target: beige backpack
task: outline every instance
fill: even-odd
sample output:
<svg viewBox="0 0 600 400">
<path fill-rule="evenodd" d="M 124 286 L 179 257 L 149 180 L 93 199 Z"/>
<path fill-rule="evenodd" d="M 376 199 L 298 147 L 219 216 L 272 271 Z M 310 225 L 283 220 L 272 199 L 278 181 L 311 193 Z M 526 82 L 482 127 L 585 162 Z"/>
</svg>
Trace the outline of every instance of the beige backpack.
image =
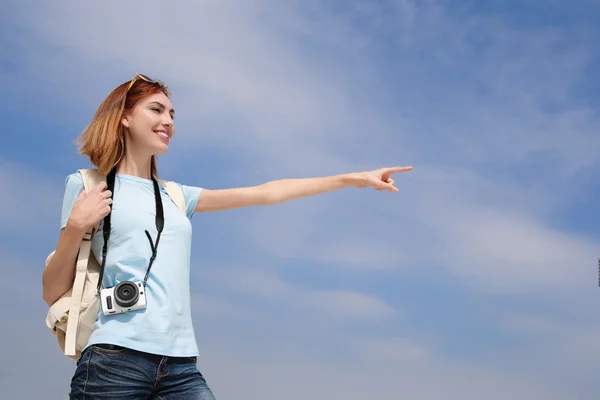
<svg viewBox="0 0 600 400">
<path fill-rule="evenodd" d="M 85 233 L 81 242 L 75 268 L 76 272 L 73 287 L 51 306 L 46 317 L 46 324 L 51 331 L 56 336 L 59 346 L 64 354 L 70 358 L 78 360 L 89 339 L 92 332 L 100 310 L 100 301 L 97 292 L 97 287 L 100 269 L 100 265 L 91 251 L 91 243 L 93 235 L 99 224 Z M 180 210 L 185 213 L 186 209 L 184 196 L 180 186 L 175 183 L 157 179 Z M 85 192 L 89 193 L 93 187 L 106 178 L 95 169 L 81 169 L 77 171 L 82 175 Z M 46 266 L 54 254 L 54 251 L 46 258 Z"/>
</svg>

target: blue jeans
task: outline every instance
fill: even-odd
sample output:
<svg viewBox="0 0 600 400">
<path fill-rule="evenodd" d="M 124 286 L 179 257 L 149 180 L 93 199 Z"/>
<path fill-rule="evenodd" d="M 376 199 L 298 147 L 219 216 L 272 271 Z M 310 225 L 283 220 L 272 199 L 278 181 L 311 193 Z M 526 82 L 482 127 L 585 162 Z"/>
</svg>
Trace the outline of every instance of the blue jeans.
<svg viewBox="0 0 600 400">
<path fill-rule="evenodd" d="M 107 345 L 92 345 L 84 351 L 77 363 L 77 367 L 71 382 L 70 400 L 143 400 L 215 400 L 213 394 L 196 365 L 196 357 L 165 357 L 141 352 L 117 346 Z"/>
</svg>

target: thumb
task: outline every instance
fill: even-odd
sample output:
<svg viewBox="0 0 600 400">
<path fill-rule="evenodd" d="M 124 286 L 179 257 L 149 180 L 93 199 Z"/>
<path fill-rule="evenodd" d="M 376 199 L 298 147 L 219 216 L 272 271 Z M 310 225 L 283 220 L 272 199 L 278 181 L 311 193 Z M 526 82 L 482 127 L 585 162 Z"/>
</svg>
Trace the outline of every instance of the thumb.
<svg viewBox="0 0 600 400">
<path fill-rule="evenodd" d="M 379 191 L 386 190 L 390 190 L 392 186 L 392 185 L 382 181 L 378 181 L 377 183 L 373 185 L 373 189 L 374 188 Z"/>
<path fill-rule="evenodd" d="M 377 190 L 381 191 L 383 190 L 387 190 L 391 192 L 398 192 L 398 190 L 393 184 L 387 183 L 383 183 L 383 181 L 381 185 L 378 185 Z"/>
</svg>

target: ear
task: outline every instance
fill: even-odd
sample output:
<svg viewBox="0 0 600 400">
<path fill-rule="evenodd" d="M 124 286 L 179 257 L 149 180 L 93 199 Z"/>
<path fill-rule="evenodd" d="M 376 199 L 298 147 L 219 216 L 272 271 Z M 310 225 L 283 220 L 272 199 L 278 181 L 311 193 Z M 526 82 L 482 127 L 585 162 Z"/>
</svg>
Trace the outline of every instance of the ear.
<svg viewBox="0 0 600 400">
<path fill-rule="evenodd" d="M 121 124 L 126 128 L 129 128 L 130 126 L 130 124 L 129 115 L 124 114 L 121 120 Z"/>
</svg>

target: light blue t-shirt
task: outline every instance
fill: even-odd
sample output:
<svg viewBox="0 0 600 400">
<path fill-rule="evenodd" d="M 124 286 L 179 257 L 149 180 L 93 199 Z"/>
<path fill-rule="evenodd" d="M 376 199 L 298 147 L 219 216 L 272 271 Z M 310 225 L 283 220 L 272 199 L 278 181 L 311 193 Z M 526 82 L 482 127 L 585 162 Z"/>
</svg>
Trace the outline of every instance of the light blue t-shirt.
<svg viewBox="0 0 600 400">
<path fill-rule="evenodd" d="M 202 189 L 198 187 L 179 185 L 183 190 L 187 213 L 181 212 L 159 183 L 164 212 L 164 225 L 157 251 L 157 255 L 149 273 L 146 288 L 147 305 L 145 309 L 106 316 L 100 311 L 94 330 L 87 345 L 102 343 L 118 345 L 153 354 L 186 357 L 198 355 L 190 309 L 190 264 L 192 233 L 191 219 Z M 116 174 L 111 221 L 111 230 L 104 273 L 104 287 L 113 287 L 120 282 L 127 280 L 143 281 L 152 252 L 145 230 L 149 232 L 154 243 L 157 237 L 155 220 L 156 210 L 153 184 L 151 180 L 120 174 Z M 80 173 L 75 173 L 67 177 L 61 217 L 61 228 L 65 227 L 76 198 L 83 189 L 83 183 Z M 98 261 L 102 261 L 103 242 L 102 221 L 92 240 L 92 250 Z"/>
</svg>

